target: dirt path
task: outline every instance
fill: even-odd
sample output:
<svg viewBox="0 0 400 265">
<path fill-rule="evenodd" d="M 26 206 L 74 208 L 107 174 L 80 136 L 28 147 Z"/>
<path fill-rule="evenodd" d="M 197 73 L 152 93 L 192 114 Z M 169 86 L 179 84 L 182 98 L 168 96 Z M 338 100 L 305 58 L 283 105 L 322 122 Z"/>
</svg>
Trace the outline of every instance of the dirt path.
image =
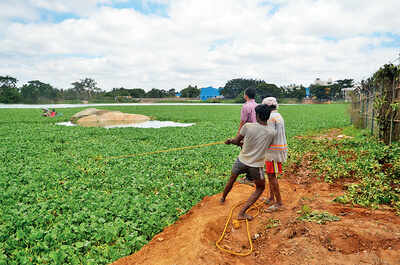
<svg viewBox="0 0 400 265">
<path fill-rule="evenodd" d="M 151 242 L 134 254 L 116 261 L 113 265 L 139 264 L 143 265 L 170 264 L 314 264 L 400 264 L 400 218 L 389 210 L 373 210 L 343 205 L 331 201 L 343 192 L 341 184 L 330 185 L 307 177 L 305 171 L 295 175 L 285 176 L 280 180 L 281 192 L 284 198 L 285 210 L 272 213 L 265 212 L 266 206 L 261 209 L 260 215 L 249 223 L 255 249 L 253 253 L 246 257 L 239 257 L 224 253 L 215 247 L 215 243 L 219 238 L 231 207 L 240 201 L 246 200 L 254 188 L 241 184 L 236 184 L 227 199 L 225 206 L 219 203 L 220 194 L 205 198 L 175 223 L 153 238 Z M 305 222 L 296 220 L 303 205 L 308 205 L 314 210 L 326 211 L 340 217 L 340 221 L 319 224 L 312 222 Z M 221 243 L 226 247 L 244 252 L 249 248 L 244 225 L 239 229 L 229 228 L 227 238 Z"/>
</svg>

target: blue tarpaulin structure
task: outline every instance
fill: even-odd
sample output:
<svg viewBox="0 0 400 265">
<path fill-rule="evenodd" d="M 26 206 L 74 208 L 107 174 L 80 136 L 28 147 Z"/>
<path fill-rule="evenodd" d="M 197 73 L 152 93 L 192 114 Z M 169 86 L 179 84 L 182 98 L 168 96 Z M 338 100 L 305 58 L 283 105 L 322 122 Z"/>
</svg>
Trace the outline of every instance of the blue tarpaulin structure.
<svg viewBox="0 0 400 265">
<path fill-rule="evenodd" d="M 310 87 L 307 87 L 305 88 L 306 92 L 306 98 L 309 98 L 310 96 Z"/>
<path fill-rule="evenodd" d="M 219 90 L 215 88 L 210 86 L 210 87 L 201 88 L 200 95 L 200 99 L 202 100 L 206 100 L 210 98 L 214 98 L 218 96 L 220 96 Z"/>
</svg>

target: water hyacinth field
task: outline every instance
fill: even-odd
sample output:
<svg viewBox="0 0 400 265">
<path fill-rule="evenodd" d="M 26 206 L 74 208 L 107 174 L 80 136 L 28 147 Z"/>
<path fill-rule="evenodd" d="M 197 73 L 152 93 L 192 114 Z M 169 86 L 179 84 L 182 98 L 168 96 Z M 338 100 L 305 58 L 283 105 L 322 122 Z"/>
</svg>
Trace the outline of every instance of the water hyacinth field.
<svg viewBox="0 0 400 265">
<path fill-rule="evenodd" d="M 194 106 L 109 106 L 104 109 L 148 115 L 157 120 L 196 124 L 190 127 L 148 128 L 119 128 L 109 129 L 59 126 L 54 123 L 69 121 L 70 117 L 83 108 L 59 109 L 64 115 L 53 118 L 41 117 L 40 109 L 0 109 L 0 264 L 106 264 L 138 250 L 165 227 L 173 223 L 205 196 L 221 192 L 230 173 L 231 166 L 239 152 L 236 146 L 218 145 L 122 159 L 107 159 L 107 157 L 142 153 L 221 141 L 237 133 L 241 106 L 204 105 Z M 330 105 L 311 105 L 281 106 L 280 111 L 285 119 L 289 148 L 296 135 L 301 135 L 327 128 L 343 127 L 350 124 L 347 105 L 334 104 Z"/>
</svg>

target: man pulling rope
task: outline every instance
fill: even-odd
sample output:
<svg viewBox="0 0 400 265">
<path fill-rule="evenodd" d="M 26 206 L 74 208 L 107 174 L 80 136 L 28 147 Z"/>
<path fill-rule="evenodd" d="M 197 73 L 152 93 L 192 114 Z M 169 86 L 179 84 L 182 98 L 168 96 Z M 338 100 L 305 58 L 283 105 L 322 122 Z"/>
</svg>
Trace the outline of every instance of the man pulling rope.
<svg viewBox="0 0 400 265">
<path fill-rule="evenodd" d="M 257 123 L 248 123 L 244 124 L 239 133 L 234 139 L 227 139 L 224 144 L 234 144 L 239 146 L 243 139 L 243 146 L 238 158 L 233 165 L 230 178 L 226 185 L 221 199 L 221 203 L 225 202 L 226 197 L 231 190 L 235 181 L 240 174 L 246 173 L 248 178 L 255 181 L 256 189 L 251 195 L 238 214 L 238 220 L 250 220 L 254 217 L 246 214 L 246 210 L 254 204 L 261 195 L 265 189 L 264 164 L 267 147 L 271 145 L 273 139 L 276 133 L 273 129 L 269 128 L 267 122 L 270 116 L 271 108 L 264 104 L 263 105 L 259 105 L 255 108 Z"/>
</svg>

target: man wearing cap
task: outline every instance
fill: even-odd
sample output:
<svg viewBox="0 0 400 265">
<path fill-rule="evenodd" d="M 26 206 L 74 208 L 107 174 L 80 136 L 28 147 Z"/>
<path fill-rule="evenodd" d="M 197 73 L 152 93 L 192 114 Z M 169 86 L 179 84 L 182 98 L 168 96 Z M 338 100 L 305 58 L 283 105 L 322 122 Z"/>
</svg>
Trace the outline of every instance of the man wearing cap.
<svg viewBox="0 0 400 265">
<path fill-rule="evenodd" d="M 278 105 L 277 101 L 275 97 L 268 97 L 262 100 L 262 104 L 265 104 L 273 109 L 271 112 L 270 117 L 268 121 L 268 126 L 276 131 L 276 134 L 272 141 L 271 145 L 267 148 L 265 166 L 266 172 L 268 176 L 269 182 L 270 194 L 269 198 L 264 202 L 267 204 L 273 204 L 266 210 L 271 211 L 279 210 L 283 206 L 282 201 L 280 193 L 278 181 L 276 175 L 282 173 L 282 163 L 286 162 L 287 158 L 287 154 L 288 150 L 285 132 L 284 120 L 280 113 L 278 113 Z"/>
</svg>

